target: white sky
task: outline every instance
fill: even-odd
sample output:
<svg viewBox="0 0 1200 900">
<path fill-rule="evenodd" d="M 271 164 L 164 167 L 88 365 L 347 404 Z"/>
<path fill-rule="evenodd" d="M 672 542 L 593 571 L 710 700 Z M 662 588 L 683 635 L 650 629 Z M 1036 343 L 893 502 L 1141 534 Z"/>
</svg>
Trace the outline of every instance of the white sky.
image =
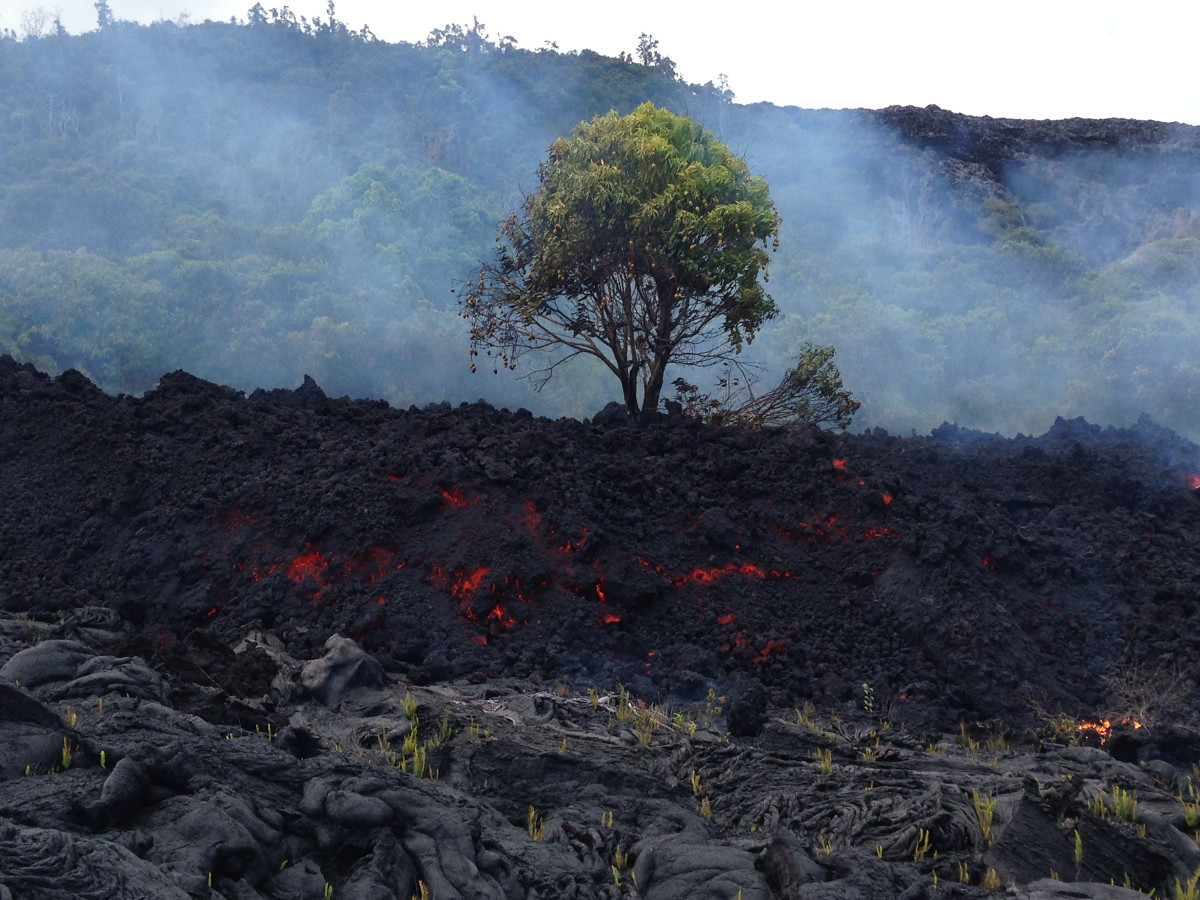
<svg viewBox="0 0 1200 900">
<path fill-rule="evenodd" d="M 1200 4 L 1192 0 L 1007 0 L 998 4 L 966 0 L 799 0 L 789 3 L 766 0 L 744 4 L 618 0 L 581 4 L 565 0 L 442 0 L 421 4 L 389 0 L 336 0 L 336 17 L 354 30 L 365 24 L 386 41 L 418 41 L 451 22 L 469 25 L 476 16 L 491 36 L 512 35 L 523 49 L 536 49 L 553 40 L 564 51 L 589 48 L 609 56 L 635 49 L 640 32 L 652 34 L 686 80 L 703 83 L 725 73 L 739 103 L 766 101 L 809 108 L 882 107 L 894 104 L 941 107 L 966 114 L 1021 118 L 1122 117 L 1200 123 L 1194 43 L 1200 30 Z M 254 0 L 108 0 L 116 18 L 147 22 L 187 15 L 191 21 L 243 19 Z M 0 27 L 21 32 L 21 13 L 39 8 L 58 13 L 69 32 L 91 31 L 97 23 L 93 0 L 0 0 Z M 326 0 L 292 0 L 288 4 L 297 15 L 326 17 Z M 262 0 L 265 8 L 286 5 L 278 0 Z"/>
</svg>

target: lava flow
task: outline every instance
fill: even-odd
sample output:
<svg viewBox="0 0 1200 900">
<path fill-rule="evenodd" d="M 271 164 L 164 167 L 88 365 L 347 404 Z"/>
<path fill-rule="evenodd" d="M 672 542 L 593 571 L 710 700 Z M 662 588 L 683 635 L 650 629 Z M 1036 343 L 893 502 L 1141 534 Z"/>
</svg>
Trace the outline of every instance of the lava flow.
<svg viewBox="0 0 1200 900">
<path fill-rule="evenodd" d="M 1102 746 L 1106 744 L 1114 724 L 1110 717 L 1101 720 L 1080 722 L 1076 730 L 1082 734 L 1092 733 L 1098 735 Z M 1123 725 L 1129 725 L 1136 731 L 1144 727 L 1140 721 L 1126 715 L 1116 724 Z"/>
<path fill-rule="evenodd" d="M 38 611 L 65 609 L 86 595 L 151 628 L 186 634 L 198 626 L 231 641 L 262 622 L 299 658 L 334 633 L 358 639 L 388 665 L 431 679 L 453 674 L 581 674 L 610 683 L 639 675 L 648 650 L 660 652 L 648 689 L 677 683 L 672 665 L 715 681 L 747 670 L 773 694 L 837 705 L 864 681 L 897 693 L 914 684 L 912 714 L 952 723 L 979 710 L 1020 718 L 1027 688 L 1046 709 L 1122 708 L 1067 670 L 1101 671 L 1123 640 L 1186 660 L 1193 654 L 1197 550 L 1200 534 L 1200 447 L 1160 428 L 1104 429 L 1064 418 L 1043 436 L 1015 440 L 977 436 L 951 426 L 922 438 L 828 433 L 813 429 L 713 429 L 665 417 L 642 427 L 548 420 L 477 405 L 451 411 L 402 410 L 347 400 L 328 400 L 319 414 L 266 397 L 251 400 L 177 372 L 140 400 L 79 391 L 76 375 L 57 381 L 10 362 L 0 366 L 7 538 L 0 569 L 8 595 Z M 1092 712 L 1082 733 L 1094 742 L 1147 733 Z M 972 665 L 988 678 L 961 678 Z"/>
</svg>

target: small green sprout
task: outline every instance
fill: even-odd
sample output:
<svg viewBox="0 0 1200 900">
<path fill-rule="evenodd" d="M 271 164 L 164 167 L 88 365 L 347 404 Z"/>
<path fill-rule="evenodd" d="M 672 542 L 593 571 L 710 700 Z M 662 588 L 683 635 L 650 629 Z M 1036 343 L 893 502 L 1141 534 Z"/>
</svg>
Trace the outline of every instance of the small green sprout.
<svg viewBox="0 0 1200 900">
<path fill-rule="evenodd" d="M 408 733 L 405 737 L 402 746 L 402 754 L 410 756 L 414 754 L 419 744 L 418 730 L 415 724 L 410 729 Z"/>
<path fill-rule="evenodd" d="M 1197 793 L 1194 785 L 1189 784 L 1187 789 L 1188 799 L 1184 799 L 1183 792 L 1176 796 L 1183 808 L 1183 813 L 1185 822 L 1188 827 L 1194 830 L 1200 825 L 1200 800 L 1197 799 Z"/>
<path fill-rule="evenodd" d="M 1116 818 L 1122 821 L 1134 822 L 1137 817 L 1138 804 L 1135 792 L 1123 790 L 1119 785 L 1113 785 L 1112 789 L 1113 805 L 1113 811 Z"/>
<path fill-rule="evenodd" d="M 990 847 L 995 841 L 993 830 L 996 802 L 996 798 L 991 795 L 981 795 L 978 789 L 972 789 L 973 804 L 982 835 L 985 841 Z"/>
<path fill-rule="evenodd" d="M 832 748 L 821 748 L 816 751 L 814 755 L 818 762 L 818 766 L 820 774 L 826 776 L 830 775 L 833 771 L 832 752 Z"/>
<path fill-rule="evenodd" d="M 547 834 L 543 818 L 537 812 L 535 806 L 529 805 L 527 815 L 527 830 L 531 838 L 536 841 L 545 841 Z"/>
<path fill-rule="evenodd" d="M 623 851 L 620 844 L 618 844 L 614 853 L 614 863 L 618 869 L 624 870 L 628 868 L 629 858 L 628 853 Z"/>
<path fill-rule="evenodd" d="M 961 747 L 971 752 L 979 751 L 979 742 L 968 734 L 965 726 L 965 722 L 960 722 L 960 734 L 958 740 Z"/>
<path fill-rule="evenodd" d="M 1200 867 L 1196 870 L 1186 883 L 1181 883 L 1177 876 L 1175 884 L 1175 900 L 1200 900 Z"/>
<path fill-rule="evenodd" d="M 921 861 L 926 857 L 932 848 L 931 837 L 930 832 L 926 829 L 919 829 L 917 842 L 914 851 L 914 861 Z"/>
<path fill-rule="evenodd" d="M 707 700 L 705 710 L 705 715 L 709 717 L 719 716 L 723 710 L 720 704 L 724 701 L 725 697 L 718 697 L 714 689 L 710 688 L 707 695 Z"/>
</svg>

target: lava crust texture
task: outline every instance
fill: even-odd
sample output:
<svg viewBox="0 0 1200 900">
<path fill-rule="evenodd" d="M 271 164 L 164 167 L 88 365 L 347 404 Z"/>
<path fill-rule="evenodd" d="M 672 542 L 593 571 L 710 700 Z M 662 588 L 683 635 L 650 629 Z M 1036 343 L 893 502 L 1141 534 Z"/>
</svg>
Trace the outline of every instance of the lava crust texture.
<svg viewBox="0 0 1200 900">
<path fill-rule="evenodd" d="M 75 371 L 53 379 L 0 357 L 0 611 L 0 719 L 11 722 L 0 762 L 0 896 L 208 896 L 364 896 L 506 896 L 786 897 L 967 896 L 998 877 L 1032 896 L 1066 896 L 1046 877 L 1106 882 L 1068 896 L 1121 896 L 1108 879 L 1166 892 L 1200 865 L 1185 806 L 1197 757 L 1195 679 L 1200 457 L 1197 446 L 1145 420 L 1124 430 L 1059 419 L 1044 436 L 1008 439 L 942 426 L 927 437 L 834 434 L 814 429 L 716 430 L 673 416 L 650 423 L 551 421 L 478 404 L 420 410 L 328 397 L 309 379 L 300 390 L 242 393 L 176 371 L 143 398 L 108 397 Z M 1143 813 L 1115 822 L 1114 786 L 1142 792 Z M 425 760 L 398 748 L 414 729 Z"/>
</svg>

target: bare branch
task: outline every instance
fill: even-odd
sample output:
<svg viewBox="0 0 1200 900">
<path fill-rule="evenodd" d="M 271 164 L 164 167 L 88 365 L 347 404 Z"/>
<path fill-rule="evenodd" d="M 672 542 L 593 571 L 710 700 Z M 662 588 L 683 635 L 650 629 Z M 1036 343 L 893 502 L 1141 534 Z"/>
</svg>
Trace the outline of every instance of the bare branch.
<svg viewBox="0 0 1200 900">
<path fill-rule="evenodd" d="M 681 378 L 675 379 L 676 399 L 684 413 L 715 425 L 737 425 L 754 427 L 802 424 L 829 424 L 842 429 L 848 428 L 853 415 L 861 406 L 842 385 L 840 373 L 832 361 L 834 347 L 817 347 L 805 342 L 794 367 L 788 370 L 779 385 L 762 395 L 755 395 L 754 387 L 758 380 L 744 364 L 734 360 L 726 376 L 717 382 L 724 395 L 716 398 L 700 393 L 699 388 Z"/>
</svg>

